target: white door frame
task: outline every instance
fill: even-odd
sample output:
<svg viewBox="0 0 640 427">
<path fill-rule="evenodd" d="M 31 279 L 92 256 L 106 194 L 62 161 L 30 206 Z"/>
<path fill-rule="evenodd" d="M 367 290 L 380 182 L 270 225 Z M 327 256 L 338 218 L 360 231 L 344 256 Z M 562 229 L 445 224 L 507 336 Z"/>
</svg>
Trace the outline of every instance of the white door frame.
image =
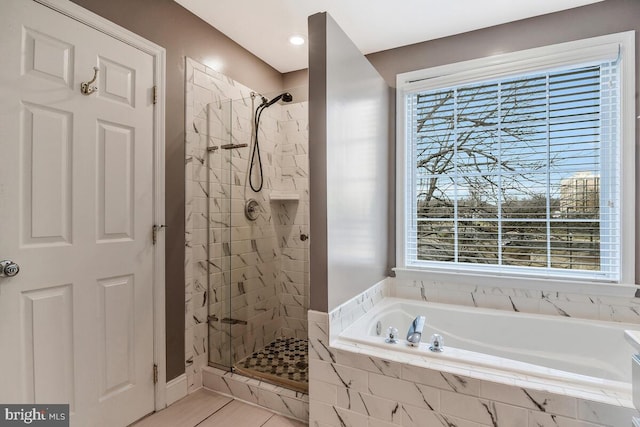
<svg viewBox="0 0 640 427">
<path fill-rule="evenodd" d="M 39 3 L 99 31 L 122 42 L 134 47 L 152 56 L 154 63 L 154 84 L 157 88 L 157 101 L 154 108 L 153 143 L 154 158 L 153 162 L 154 168 L 153 209 L 154 213 L 153 224 L 158 225 L 165 225 L 165 96 L 165 62 L 166 52 L 164 48 L 143 38 L 68 0 L 33 0 Z M 156 411 L 166 408 L 166 346 L 165 323 L 165 233 L 159 231 L 154 249 L 153 293 L 154 345 L 154 362 L 157 366 L 157 382 L 155 386 L 155 407 Z"/>
</svg>

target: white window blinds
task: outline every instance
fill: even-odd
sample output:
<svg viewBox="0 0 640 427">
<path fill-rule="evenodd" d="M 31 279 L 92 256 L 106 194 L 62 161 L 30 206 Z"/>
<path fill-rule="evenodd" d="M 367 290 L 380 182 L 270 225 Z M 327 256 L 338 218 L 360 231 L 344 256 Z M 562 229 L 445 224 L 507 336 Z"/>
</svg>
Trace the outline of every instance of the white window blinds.
<svg viewBox="0 0 640 427">
<path fill-rule="evenodd" d="M 568 67 L 409 93 L 406 97 L 407 173 L 405 259 L 407 266 L 454 266 L 459 269 L 526 272 L 532 274 L 585 277 L 614 281 L 620 280 L 620 98 L 619 74 L 616 60 Z"/>
</svg>

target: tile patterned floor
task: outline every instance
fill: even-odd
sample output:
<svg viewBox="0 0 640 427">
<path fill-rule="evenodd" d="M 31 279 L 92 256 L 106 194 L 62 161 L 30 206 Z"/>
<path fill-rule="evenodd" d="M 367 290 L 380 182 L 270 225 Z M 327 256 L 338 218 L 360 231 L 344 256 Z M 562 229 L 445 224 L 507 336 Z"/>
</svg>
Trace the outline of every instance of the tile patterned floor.
<svg viewBox="0 0 640 427">
<path fill-rule="evenodd" d="M 299 391 L 308 392 L 308 339 L 278 338 L 267 346 L 235 364 L 236 371 L 245 375 L 256 377 Z"/>
<path fill-rule="evenodd" d="M 308 425 L 279 415 L 260 407 L 242 402 L 206 389 L 200 389 L 165 409 L 149 416 L 129 427 L 247 427 L 303 427 Z"/>
</svg>

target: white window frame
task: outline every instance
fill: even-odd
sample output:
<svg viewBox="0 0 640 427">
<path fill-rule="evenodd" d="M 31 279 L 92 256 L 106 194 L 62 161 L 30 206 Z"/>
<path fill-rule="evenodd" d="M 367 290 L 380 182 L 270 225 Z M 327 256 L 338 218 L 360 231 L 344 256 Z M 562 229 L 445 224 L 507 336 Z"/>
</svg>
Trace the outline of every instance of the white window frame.
<svg viewBox="0 0 640 427">
<path fill-rule="evenodd" d="M 598 294 L 608 294 L 616 288 L 627 288 L 635 283 L 635 120 L 635 31 L 620 33 L 552 45 L 440 66 L 397 75 L 397 94 L 396 195 L 396 272 L 400 277 L 442 280 L 454 283 L 543 289 L 568 290 L 574 282 L 577 290 Z M 586 63 L 610 57 L 620 55 L 620 134 L 622 141 L 620 149 L 620 192 L 621 238 L 620 281 L 616 283 L 594 279 L 564 277 L 560 274 L 544 277 L 495 272 L 488 273 L 476 272 L 453 265 L 449 266 L 408 267 L 406 262 L 407 210 L 410 205 L 407 200 L 410 175 L 407 164 L 407 122 L 406 99 L 408 94 L 421 90 L 430 90 L 458 84 L 505 78 L 509 76 L 564 67 L 575 64 Z M 586 290 L 585 284 L 591 285 Z"/>
</svg>

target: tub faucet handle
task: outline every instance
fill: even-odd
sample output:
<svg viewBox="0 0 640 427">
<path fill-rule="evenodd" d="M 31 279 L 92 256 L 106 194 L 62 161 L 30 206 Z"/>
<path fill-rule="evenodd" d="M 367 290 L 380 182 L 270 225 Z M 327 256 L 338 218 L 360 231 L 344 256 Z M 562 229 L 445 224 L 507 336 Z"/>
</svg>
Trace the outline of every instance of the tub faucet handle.
<svg viewBox="0 0 640 427">
<path fill-rule="evenodd" d="M 407 339 L 408 345 L 416 347 L 420 345 L 421 337 L 426 320 L 425 316 L 418 316 L 413 320 L 407 333 Z"/>
<path fill-rule="evenodd" d="M 433 334 L 431 337 L 430 341 L 430 345 L 429 349 L 434 352 L 442 352 L 443 350 L 443 338 L 441 335 L 437 334 Z"/>
<path fill-rule="evenodd" d="M 385 342 L 394 344 L 397 343 L 398 339 L 398 329 L 390 325 L 387 331 L 387 337 L 385 340 Z"/>
</svg>

